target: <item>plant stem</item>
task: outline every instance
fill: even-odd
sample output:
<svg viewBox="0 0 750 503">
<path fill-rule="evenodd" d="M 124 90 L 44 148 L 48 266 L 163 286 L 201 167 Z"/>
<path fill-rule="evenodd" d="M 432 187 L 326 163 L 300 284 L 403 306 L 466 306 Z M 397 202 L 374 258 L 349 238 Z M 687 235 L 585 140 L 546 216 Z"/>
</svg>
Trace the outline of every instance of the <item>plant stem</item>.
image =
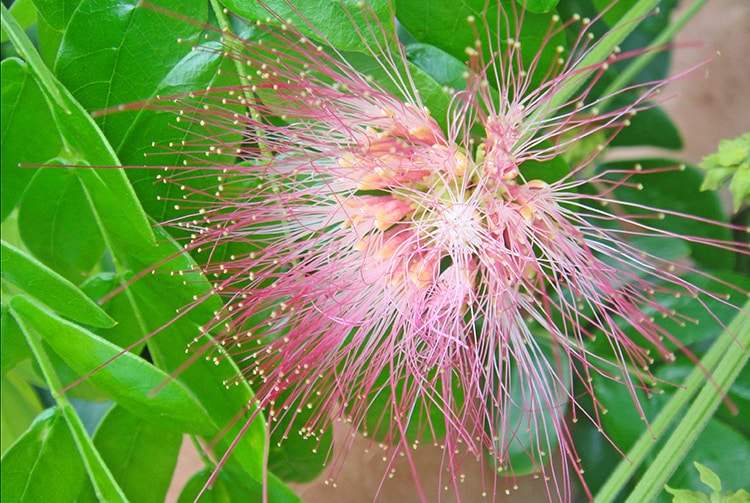
<svg viewBox="0 0 750 503">
<path fill-rule="evenodd" d="M 639 0 L 605 36 L 599 40 L 570 71 L 570 76 L 552 96 L 548 105 L 530 116 L 527 121 L 532 124 L 542 120 L 548 111 L 555 110 L 564 105 L 582 85 L 586 82 L 591 74 L 584 69 L 593 67 L 605 61 L 613 52 L 618 45 L 639 25 L 641 20 L 651 11 L 657 7 L 659 0 Z"/>
<path fill-rule="evenodd" d="M 649 430 L 644 432 L 595 497 L 596 503 L 611 503 L 632 477 L 657 441 L 678 418 L 679 412 L 687 405 L 702 383 L 705 383 L 699 395 L 656 458 L 651 467 L 628 499 L 627 503 L 634 503 L 653 500 L 682 460 L 722 400 L 722 394 L 717 389 L 726 390 L 731 386 L 750 355 L 750 302 L 747 302 L 726 330 L 712 346 L 701 361 L 701 366 L 694 368 L 684 383 L 684 387 L 677 391 L 650 426 Z M 707 372 L 713 374 L 713 381 L 706 382 Z"/>
<path fill-rule="evenodd" d="M 606 103 L 610 100 L 612 96 L 631 82 L 639 72 L 655 58 L 658 53 L 658 49 L 665 44 L 669 43 L 672 39 L 697 12 L 703 7 L 707 0 L 695 0 L 693 4 L 686 8 L 675 21 L 662 31 L 646 49 L 645 53 L 637 58 L 608 85 L 602 94 L 605 98 L 601 106 L 606 109 Z"/>
</svg>

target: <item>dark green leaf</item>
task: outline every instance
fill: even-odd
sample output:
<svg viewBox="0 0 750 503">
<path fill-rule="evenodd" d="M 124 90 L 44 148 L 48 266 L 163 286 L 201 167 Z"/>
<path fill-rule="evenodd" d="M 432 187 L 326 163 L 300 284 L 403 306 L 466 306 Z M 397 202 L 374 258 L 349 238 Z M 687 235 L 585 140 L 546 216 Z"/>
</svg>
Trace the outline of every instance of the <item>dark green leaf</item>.
<svg viewBox="0 0 750 503">
<path fill-rule="evenodd" d="M 736 412 L 725 406 L 720 407 L 716 415 L 725 423 L 750 438 L 750 365 L 746 365 L 741 372 L 727 394 L 727 399 L 736 407 Z"/>
<path fill-rule="evenodd" d="M 549 462 L 551 453 L 559 443 L 560 424 L 564 422 L 567 408 L 567 388 L 571 386 L 569 373 L 565 370 L 570 362 L 563 352 L 559 357 L 559 361 L 555 362 L 559 355 L 552 355 L 550 349 L 543 346 L 543 356 L 531 363 L 535 369 L 522 371 L 513 363 L 513 368 L 510 372 L 513 377 L 510 386 L 510 399 L 507 403 L 502 417 L 503 425 L 496 425 L 498 431 L 507 435 L 499 440 L 498 449 L 507 450 L 508 462 L 514 473 L 519 475 L 539 472 L 539 466 Z M 553 373 L 548 365 L 554 365 L 557 370 Z M 547 403 L 557 396 L 558 403 Z"/>
<path fill-rule="evenodd" d="M 2 500 L 6 501 L 36 503 L 40 502 L 51 503 L 68 503 L 75 500 L 84 484 L 86 475 L 81 457 L 77 455 L 75 443 L 64 418 L 58 409 L 48 409 L 38 416 L 29 429 L 2 457 Z"/>
<path fill-rule="evenodd" d="M 2 278 L 11 283 L 41 301 L 59 313 L 76 321 L 93 326 L 104 327 L 110 327 L 114 325 L 114 321 L 95 303 L 84 294 L 74 285 L 64 278 L 38 261 L 6 243 L 2 241 Z"/>
<path fill-rule="evenodd" d="M 20 316 L 24 326 L 32 327 L 57 354 L 81 376 L 87 376 L 91 382 L 132 413 L 166 427 L 198 434 L 211 434 L 217 429 L 203 408 L 180 383 L 142 359 L 81 328 L 51 314 L 25 298 L 16 295 L 11 301 L 11 308 L 15 316 Z"/>
<path fill-rule="evenodd" d="M 42 412 L 43 407 L 36 393 L 29 383 L 25 380 L 16 371 L 12 371 L 2 377 L 2 413 L 1 417 L 2 431 L 2 452 L 4 453 L 11 444 L 24 433 L 37 415 Z"/>
<path fill-rule="evenodd" d="M 38 259 L 75 284 L 80 284 L 99 260 L 104 250 L 104 244 L 77 176 L 70 170 L 64 168 L 40 169 L 30 184 L 21 201 L 18 218 L 18 226 L 25 245 Z"/>
<path fill-rule="evenodd" d="M 321 435 L 311 436 L 304 436 L 301 428 L 311 417 L 314 411 L 305 407 L 298 407 L 298 404 L 291 404 L 292 411 L 297 406 L 301 411 L 293 416 L 294 421 L 291 421 L 292 414 L 286 414 L 274 422 L 274 430 L 269 440 L 270 444 L 268 462 L 268 468 L 283 480 L 289 482 L 309 482 L 320 474 L 330 454 L 330 450 L 333 440 L 333 432 L 329 429 Z M 275 400 L 279 403 L 287 403 L 289 393 L 284 393 Z"/>
<path fill-rule="evenodd" d="M 406 50 L 407 58 L 419 68 L 426 73 L 442 86 L 445 86 L 454 90 L 463 90 L 466 86 L 466 80 L 463 74 L 466 69 L 465 64 L 453 56 L 432 45 L 419 43 L 415 43 L 407 45 Z"/>
<path fill-rule="evenodd" d="M 467 60 L 466 47 L 475 47 L 475 40 L 478 34 L 482 43 L 481 50 L 488 60 L 494 49 L 503 51 L 504 47 L 497 47 L 509 38 L 516 38 L 516 21 L 514 17 L 520 9 L 512 4 L 513 0 L 504 0 L 488 3 L 484 0 L 466 0 L 457 3 L 451 0 L 440 0 L 432 1 L 427 4 L 421 0 L 395 0 L 397 19 L 419 42 L 433 45 L 463 62 Z M 529 70 L 534 59 L 541 49 L 543 54 L 538 63 L 534 80 L 539 81 L 559 54 L 555 52 L 556 47 L 565 45 L 564 36 L 560 33 L 548 40 L 546 35 L 553 21 L 552 14 L 535 14 L 531 12 L 523 12 L 523 25 L 519 37 L 523 50 L 524 67 Z M 471 16 L 477 24 L 475 28 L 468 20 Z M 510 27 L 505 23 L 510 20 Z"/>
<path fill-rule="evenodd" d="M 660 212 L 654 211 L 649 218 L 640 220 L 646 225 L 674 233 L 676 237 L 683 237 L 691 250 L 692 258 L 704 266 L 719 270 L 731 270 L 735 260 L 733 252 L 714 246 L 701 244 L 698 240 L 705 239 L 731 241 L 732 237 L 730 229 L 717 225 L 707 225 L 701 218 L 726 223 L 726 215 L 717 194 L 710 192 L 701 192 L 702 174 L 695 168 L 687 167 L 683 170 L 677 170 L 649 173 L 649 169 L 681 165 L 677 161 L 665 159 L 650 159 L 638 161 L 643 169 L 643 174 L 629 177 L 630 186 L 617 188 L 615 192 L 619 200 L 636 205 L 631 209 L 627 206 L 622 206 L 625 210 L 638 215 L 644 215 L 643 207 L 650 207 L 671 212 L 675 214 L 665 214 L 663 219 L 657 218 Z M 635 161 L 623 161 L 602 165 L 601 170 L 628 170 L 633 168 Z M 642 190 L 635 188 L 635 184 L 641 184 Z"/>
<path fill-rule="evenodd" d="M 150 502 L 159 503 L 164 501 L 173 475 L 183 435 L 171 430 L 163 428 L 132 414 L 122 407 L 114 406 L 107 414 L 99 425 L 94 436 L 94 444 L 128 499 L 133 502 L 146 503 Z"/>
<path fill-rule="evenodd" d="M 639 112 L 630 119 L 630 125 L 619 132 L 610 143 L 610 147 L 651 146 L 675 150 L 681 149 L 683 145 L 681 136 L 675 125 L 660 107 L 653 107 Z"/>
</svg>

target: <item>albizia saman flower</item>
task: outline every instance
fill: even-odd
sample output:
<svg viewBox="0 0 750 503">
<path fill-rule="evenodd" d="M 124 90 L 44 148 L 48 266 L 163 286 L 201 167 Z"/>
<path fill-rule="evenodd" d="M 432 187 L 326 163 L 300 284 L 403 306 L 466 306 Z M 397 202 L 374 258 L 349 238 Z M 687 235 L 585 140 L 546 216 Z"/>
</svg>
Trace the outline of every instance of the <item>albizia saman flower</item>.
<svg viewBox="0 0 750 503">
<path fill-rule="evenodd" d="M 641 169 L 596 174 L 589 166 L 594 156 L 664 82 L 641 87 L 641 99 L 622 108 L 601 110 L 588 94 L 611 62 L 635 56 L 614 51 L 603 61 L 585 63 L 593 43 L 586 20 L 553 21 L 540 36 L 543 48 L 557 52 L 551 63 L 540 52 L 524 59 L 519 36 L 525 13 L 512 2 L 503 4 L 499 22 L 469 18 L 479 41 L 468 49 L 464 89 L 443 91 L 452 95 L 446 117 L 433 117 L 419 95 L 404 49 L 389 34 L 389 28 L 363 7 L 368 24 L 359 32 L 370 53 L 352 59 L 330 47 L 313 25 L 298 28 L 279 17 L 255 25 L 263 42 L 245 41 L 225 33 L 223 50 L 243 68 L 248 84 L 173 97 L 180 109 L 180 122 L 196 132 L 193 139 L 173 148 L 190 158 L 185 167 L 169 168 L 160 180 L 180 186 L 186 195 L 177 204 L 191 215 L 169 223 L 192 233 L 186 249 L 207 252 L 225 243 L 242 243 L 251 249 L 228 260 L 209 259 L 202 269 L 227 304 L 202 330 L 213 335 L 216 345 L 201 350 L 220 360 L 230 354 L 244 370 L 236 379 L 249 379 L 271 424 L 309 408 L 306 422 L 282 433 L 316 436 L 342 418 L 385 445 L 389 467 L 399 455 L 408 457 L 420 438 L 435 439 L 443 448 L 446 485 L 457 485 L 466 458 L 492 464 L 514 481 L 509 450 L 525 449 L 536 473 L 546 478 L 550 500 L 569 500 L 573 471 L 580 477 L 580 462 L 566 421 L 583 413 L 570 383 L 579 379 L 593 398 L 592 374 L 623 381 L 633 394 L 651 380 L 647 369 L 655 356 L 673 357 L 662 341 L 674 337 L 653 320 L 658 314 L 683 321 L 656 299 L 663 294 L 694 296 L 707 293 L 681 278 L 674 266 L 638 249 L 629 239 L 640 235 L 671 236 L 649 224 L 660 212 L 615 201 L 613 191 Z M 528 175 L 530 165 L 543 174 L 558 158 L 595 134 L 602 144 L 562 176 Z M 571 49 L 554 48 L 562 30 L 578 22 L 582 28 Z M 614 359 L 587 352 L 588 339 L 606 337 Z M 555 470 L 547 461 L 556 447 L 566 462 Z M 380 83 L 359 69 L 364 61 L 381 76 Z M 213 154 L 236 155 L 237 163 L 212 161 Z M 638 341 L 625 334 L 635 329 Z"/>
</svg>

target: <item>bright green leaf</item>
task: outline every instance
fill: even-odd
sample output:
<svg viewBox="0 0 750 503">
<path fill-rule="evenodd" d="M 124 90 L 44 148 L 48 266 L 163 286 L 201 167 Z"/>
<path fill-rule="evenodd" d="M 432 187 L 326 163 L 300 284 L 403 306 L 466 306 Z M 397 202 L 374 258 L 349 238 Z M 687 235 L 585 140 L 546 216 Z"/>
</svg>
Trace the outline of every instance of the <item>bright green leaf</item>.
<svg viewBox="0 0 750 503">
<path fill-rule="evenodd" d="M 69 17 L 54 66 L 55 74 L 87 110 L 101 110 L 151 97 L 163 80 L 190 50 L 192 44 L 197 42 L 201 30 L 178 16 L 183 16 L 198 23 L 206 22 L 207 2 L 187 2 L 180 0 L 157 0 L 152 4 L 175 14 L 174 16 L 156 10 L 136 0 L 120 0 L 116 2 L 97 0 L 82 0 Z M 123 113 L 102 116 L 98 121 L 102 130 L 115 146 L 121 141 L 121 134 L 114 134 L 129 128 L 133 118 Z M 177 39 L 183 39 L 185 43 L 179 43 Z"/>
<path fill-rule="evenodd" d="M 75 500 L 84 484 L 86 475 L 81 458 L 76 452 L 76 445 L 64 418 L 57 408 L 47 410 L 40 414 L 28 430 L 2 457 L 2 501 L 37 503 L 69 503 Z"/>
<path fill-rule="evenodd" d="M 95 303 L 70 282 L 32 257 L 2 241 L 2 278 L 16 286 L 44 303 L 62 315 L 79 322 L 98 327 L 110 327 L 114 325 L 114 321 Z"/>
<path fill-rule="evenodd" d="M 252 393 L 247 383 L 227 388 L 223 383 L 239 374 L 239 369 L 226 357 L 219 366 L 204 357 L 186 354 L 186 349 L 197 344 L 195 337 L 200 333 L 199 328 L 213 317 L 213 312 L 221 307 L 218 297 L 206 293 L 211 286 L 195 272 L 181 274 L 169 274 L 174 271 L 195 271 L 196 267 L 192 259 L 173 243 L 162 228 L 155 229 L 162 244 L 158 248 L 131 231 L 132 222 L 120 216 L 120 210 L 116 200 L 107 190 L 100 175 L 91 170 L 80 174 L 98 219 L 108 223 L 103 235 L 118 264 L 132 271 L 147 271 L 155 264 L 162 264 L 151 274 L 147 274 L 119 295 L 126 296 L 131 312 L 141 331 L 130 335 L 132 343 L 154 331 L 158 332 L 147 340 L 155 364 L 169 373 L 179 373 L 177 380 L 185 384 L 208 412 L 214 422 L 223 430 L 224 426 L 236 420 L 252 398 Z M 232 456 L 250 476 L 257 477 L 262 473 L 264 444 L 266 429 L 261 418 L 253 423 L 234 447 Z M 217 452 L 222 453 L 234 440 L 249 417 L 247 411 L 216 444 Z M 194 298 L 204 299 L 183 316 L 175 318 L 175 313 L 194 303 Z M 212 344 L 204 338 L 198 341 L 208 349 Z M 188 364 L 190 358 L 196 359 Z"/>
<path fill-rule="evenodd" d="M 280 24 L 277 19 L 291 20 L 302 33 L 327 45 L 331 45 L 341 50 L 350 51 L 367 52 L 367 42 L 372 43 L 374 33 L 380 39 L 378 21 L 372 18 L 375 16 L 390 32 L 390 12 L 387 0 L 372 0 L 365 3 L 358 0 L 346 0 L 333 2 L 329 0 L 297 0 L 293 4 L 284 0 L 270 0 L 264 3 L 252 1 L 236 0 L 225 0 L 221 2 L 232 11 L 250 20 L 264 20 L 269 19 Z M 366 8 L 362 9 L 363 4 Z"/>
<path fill-rule="evenodd" d="M 11 58 L 0 62 L 2 85 L 2 156 L 0 181 L 1 185 L 1 219 L 5 220 L 21 198 L 37 168 L 19 167 L 19 164 L 43 163 L 57 155 L 59 151 L 59 136 L 54 128 L 54 122 L 44 97 L 26 64 L 19 59 Z"/>
<path fill-rule="evenodd" d="M 11 301 L 11 308 L 15 316 L 20 317 L 22 329 L 33 328 L 54 351 L 73 369 L 81 376 L 86 376 L 94 384 L 114 400 L 134 414 L 169 428 L 199 434 L 211 434 L 217 430 L 202 407 L 181 384 L 139 357 L 125 351 L 101 338 L 46 311 L 24 297 L 16 296 Z"/>
<path fill-rule="evenodd" d="M 664 490 L 673 495 L 672 503 L 711 503 L 711 499 L 708 495 L 701 493 L 697 493 L 693 491 L 680 489 L 673 489 L 667 485 Z"/>
<path fill-rule="evenodd" d="M 718 475 L 711 470 L 707 467 L 696 461 L 694 464 L 699 473 L 701 482 L 706 485 L 710 488 L 716 493 L 721 492 L 722 488 L 721 480 L 719 479 Z"/>
<path fill-rule="evenodd" d="M 16 0 L 10 7 L 9 11 L 19 24 L 22 29 L 26 30 L 34 24 L 36 20 L 36 10 L 32 0 Z M 8 36 L 3 28 L 0 37 L 0 42 L 5 42 L 9 40 Z"/>
<path fill-rule="evenodd" d="M 104 250 L 104 244 L 77 176 L 70 170 L 63 168 L 39 169 L 21 200 L 18 218 L 18 226 L 25 245 L 38 259 L 75 284 L 80 284 L 99 260 Z"/>
<path fill-rule="evenodd" d="M 120 164 L 113 150 L 91 117 L 72 96 L 68 90 L 61 84 L 43 63 L 26 35 L 22 32 L 3 6 L 3 24 L 8 30 L 15 47 L 26 57 L 31 72 L 39 84 L 39 88 L 45 96 L 52 113 L 52 121 L 59 133 L 61 145 L 59 157 L 69 160 L 73 163 L 85 162 L 91 165 L 104 166 L 116 166 Z M 119 169 L 103 169 L 100 176 L 112 190 L 118 202 L 122 215 L 133 223 L 132 231 L 152 239 L 153 235 L 147 219 L 129 183 L 123 183 L 125 176 Z M 26 130 L 26 136 L 31 135 L 34 129 Z"/>
<path fill-rule="evenodd" d="M 731 140 L 722 140 L 719 145 L 719 151 L 703 159 L 699 166 L 707 171 L 701 190 L 717 190 L 721 188 L 727 179 L 731 177 L 729 188 L 733 195 L 734 211 L 738 211 L 743 202 L 750 201 L 750 133 L 746 133 L 738 138 Z"/>
</svg>

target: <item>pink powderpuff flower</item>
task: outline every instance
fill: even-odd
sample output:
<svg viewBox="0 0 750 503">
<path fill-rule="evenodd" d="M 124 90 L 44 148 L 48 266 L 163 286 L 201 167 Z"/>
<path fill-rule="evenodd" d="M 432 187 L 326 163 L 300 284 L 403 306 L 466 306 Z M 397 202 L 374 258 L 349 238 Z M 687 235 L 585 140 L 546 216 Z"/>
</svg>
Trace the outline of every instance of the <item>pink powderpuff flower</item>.
<svg viewBox="0 0 750 503">
<path fill-rule="evenodd" d="M 648 346 L 671 358 L 663 339 L 680 344 L 653 319 L 655 313 L 680 320 L 680 315 L 660 305 L 658 296 L 710 294 L 683 279 L 671 264 L 641 251 L 628 239 L 642 235 L 671 237 L 648 223 L 659 211 L 639 206 L 641 217 L 602 206 L 631 209 L 612 194 L 640 170 L 596 174 L 588 166 L 601 146 L 562 176 L 542 179 L 527 174 L 526 166 L 554 160 L 595 135 L 606 144 L 665 82 L 644 85 L 638 101 L 609 111 L 598 111 L 599 102 L 588 100 L 591 90 L 610 63 L 635 56 L 614 51 L 604 62 L 581 63 L 593 45 L 586 22 L 573 46 L 544 67 L 542 53 L 524 61 L 519 34 L 525 12 L 510 8 L 501 29 L 484 19 L 470 19 L 479 39 L 489 34 L 489 50 L 479 43 L 467 49 L 466 87 L 453 93 L 447 117 L 432 117 L 417 89 L 404 50 L 382 23 L 364 7 L 369 24 L 360 34 L 387 81 L 378 83 L 325 41 L 312 25 L 297 27 L 280 17 L 256 25 L 263 41 L 245 41 L 224 33 L 224 52 L 246 68 L 249 83 L 239 87 L 214 89 L 173 97 L 180 109 L 179 122 L 199 132 L 178 148 L 190 161 L 160 177 L 185 191 L 178 204 L 191 215 L 168 223 L 192 233 L 185 249 L 210 251 L 225 243 L 242 243 L 251 249 L 228 260 L 209 259 L 202 269 L 227 304 L 202 330 L 212 334 L 217 345 L 200 349 L 219 359 L 231 355 L 244 370 L 237 378 L 249 380 L 272 426 L 308 408 L 300 433 L 315 437 L 342 418 L 386 446 L 388 468 L 426 437 L 441 444 L 448 485 L 457 486 L 466 460 L 490 463 L 515 483 L 510 451 L 525 449 L 534 472 L 546 479 L 550 501 L 569 501 L 581 467 L 568 424 L 584 412 L 570 382 L 578 379 L 596 401 L 591 375 L 621 380 L 633 395 L 650 381 Z M 614 361 L 587 350 L 587 340 L 604 336 L 613 350 Z M 564 23 L 555 17 L 543 37 L 543 49 L 578 18 Z M 241 163 L 214 162 L 212 154 L 233 153 Z M 565 462 L 556 468 L 548 459 L 557 448 Z M 747 253 L 746 245 L 726 243 L 728 247 Z M 487 482 L 487 493 L 497 492 L 497 482 Z M 332 457 L 334 474 L 341 459 Z M 640 340 L 626 335 L 634 328 Z M 431 500 L 420 486 L 421 499 Z"/>
</svg>

